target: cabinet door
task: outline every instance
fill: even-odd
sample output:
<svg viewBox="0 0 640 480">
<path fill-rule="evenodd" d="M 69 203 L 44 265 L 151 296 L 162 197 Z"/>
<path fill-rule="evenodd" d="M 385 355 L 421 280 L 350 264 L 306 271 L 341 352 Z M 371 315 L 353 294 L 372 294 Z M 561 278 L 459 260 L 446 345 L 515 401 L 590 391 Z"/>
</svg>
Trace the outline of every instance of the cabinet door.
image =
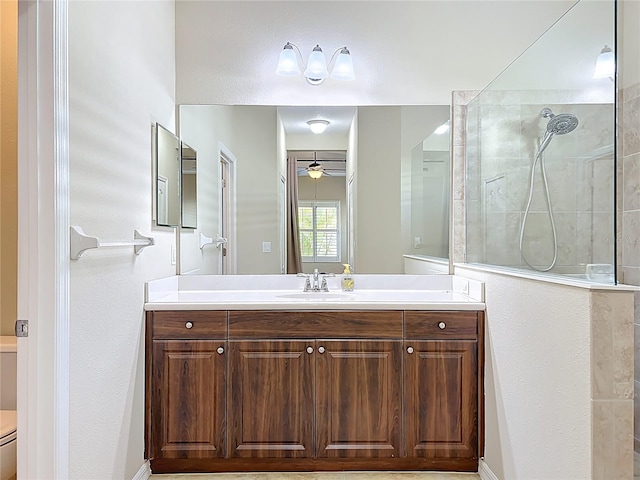
<svg viewBox="0 0 640 480">
<path fill-rule="evenodd" d="M 318 340 L 316 361 L 317 375 L 317 457 L 364 458 L 399 457 L 401 453 L 401 435 L 400 431 L 402 378 L 402 341 L 332 341 Z"/>
<path fill-rule="evenodd" d="M 435 458 L 477 458 L 478 439 L 477 426 L 478 403 L 477 386 L 477 343 L 473 341 L 413 341 L 405 340 L 405 421 L 406 455 L 410 457 Z"/>
<path fill-rule="evenodd" d="M 229 409 L 231 457 L 288 458 L 312 457 L 314 450 L 314 345 L 314 341 L 230 341 L 230 377 L 231 395 Z"/>
<path fill-rule="evenodd" d="M 225 457 L 226 366 L 225 341 L 168 340 L 160 341 L 155 340 L 152 347 L 153 355 L 151 406 L 152 410 L 151 441 L 151 458 L 193 459 Z"/>
</svg>

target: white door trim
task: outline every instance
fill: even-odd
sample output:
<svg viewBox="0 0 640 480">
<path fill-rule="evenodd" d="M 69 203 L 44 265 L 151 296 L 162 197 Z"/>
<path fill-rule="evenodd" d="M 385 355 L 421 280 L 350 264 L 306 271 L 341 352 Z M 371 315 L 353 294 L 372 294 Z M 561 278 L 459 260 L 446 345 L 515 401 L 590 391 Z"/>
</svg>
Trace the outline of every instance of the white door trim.
<svg viewBox="0 0 640 480">
<path fill-rule="evenodd" d="M 18 318 L 29 319 L 29 337 L 18 340 L 18 452 L 18 477 L 22 479 L 51 478 L 69 478 L 69 224 L 69 121 L 67 65 L 68 0 L 19 0 L 18 53 L 19 114 L 18 123 Z"/>
<path fill-rule="evenodd" d="M 220 180 L 222 173 L 221 160 L 228 164 L 228 176 L 226 188 L 228 192 L 228 204 L 227 209 L 229 218 L 227 220 L 228 233 L 227 236 L 227 263 L 228 269 L 227 274 L 237 274 L 237 213 L 236 190 L 236 167 L 237 161 L 235 155 L 222 142 L 218 142 L 218 170 L 218 177 Z M 222 188 L 219 188 L 218 204 L 222 209 Z M 219 220 L 219 232 L 222 232 L 222 212 L 220 211 L 218 216 Z M 222 255 L 220 261 L 219 273 L 222 273 Z"/>
</svg>

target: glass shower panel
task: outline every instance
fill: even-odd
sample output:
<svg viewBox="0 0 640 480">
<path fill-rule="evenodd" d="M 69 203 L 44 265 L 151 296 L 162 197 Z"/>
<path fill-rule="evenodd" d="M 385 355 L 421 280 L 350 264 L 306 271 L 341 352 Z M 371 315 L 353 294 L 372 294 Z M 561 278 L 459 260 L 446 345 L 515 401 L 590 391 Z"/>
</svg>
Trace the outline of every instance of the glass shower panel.
<svg viewBox="0 0 640 480">
<path fill-rule="evenodd" d="M 605 45 L 614 47 L 614 3 L 581 0 L 571 9 L 467 106 L 466 145 L 466 263 L 477 263 L 572 277 L 600 283 L 615 283 L 615 82 L 610 78 L 592 78 L 597 56 Z"/>
</svg>

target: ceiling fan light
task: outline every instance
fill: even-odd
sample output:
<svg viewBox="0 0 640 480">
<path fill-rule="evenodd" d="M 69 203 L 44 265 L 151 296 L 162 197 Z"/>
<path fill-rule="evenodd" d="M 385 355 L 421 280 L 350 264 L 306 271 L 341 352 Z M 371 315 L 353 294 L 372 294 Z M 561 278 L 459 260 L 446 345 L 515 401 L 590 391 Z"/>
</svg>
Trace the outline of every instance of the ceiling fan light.
<svg viewBox="0 0 640 480">
<path fill-rule="evenodd" d="M 331 74 L 331 78 L 333 79 L 345 81 L 351 81 L 355 79 L 353 64 L 352 58 L 349 51 L 346 47 L 343 47 L 340 52 L 336 59 L 333 70 Z"/>
<path fill-rule="evenodd" d="M 326 120 L 311 120 L 306 123 L 308 124 L 311 131 L 315 134 L 319 134 L 323 133 L 326 129 L 330 122 Z"/>
<path fill-rule="evenodd" d="M 300 70 L 295 52 L 292 45 L 288 42 L 284 47 L 280 54 L 276 74 L 283 76 L 294 76 L 300 74 Z"/>
<path fill-rule="evenodd" d="M 321 170 L 308 170 L 308 175 L 313 179 L 318 179 L 323 175 L 323 171 Z"/>
</svg>

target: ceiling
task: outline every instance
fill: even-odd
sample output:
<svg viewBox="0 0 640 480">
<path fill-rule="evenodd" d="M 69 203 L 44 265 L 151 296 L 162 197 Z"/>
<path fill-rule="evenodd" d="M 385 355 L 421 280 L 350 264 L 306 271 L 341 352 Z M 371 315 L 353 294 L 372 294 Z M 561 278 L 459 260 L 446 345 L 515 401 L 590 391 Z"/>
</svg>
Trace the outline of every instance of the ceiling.
<svg viewBox="0 0 640 480">
<path fill-rule="evenodd" d="M 525 50 L 574 4 L 574 0 L 539 1 L 535 0 L 316 1 L 310 0 L 286 1 L 201 1 L 177 0 L 176 8 L 176 101 L 180 104 L 318 105 L 449 105 L 452 90 L 478 90 L 483 88 Z M 329 79 L 319 86 L 309 85 L 302 76 L 281 77 L 274 74 L 280 51 L 287 41 L 297 44 L 306 60 L 313 47 L 319 43 L 328 58 L 335 49 L 347 45 L 353 57 L 356 79 L 350 83 Z"/>
</svg>

